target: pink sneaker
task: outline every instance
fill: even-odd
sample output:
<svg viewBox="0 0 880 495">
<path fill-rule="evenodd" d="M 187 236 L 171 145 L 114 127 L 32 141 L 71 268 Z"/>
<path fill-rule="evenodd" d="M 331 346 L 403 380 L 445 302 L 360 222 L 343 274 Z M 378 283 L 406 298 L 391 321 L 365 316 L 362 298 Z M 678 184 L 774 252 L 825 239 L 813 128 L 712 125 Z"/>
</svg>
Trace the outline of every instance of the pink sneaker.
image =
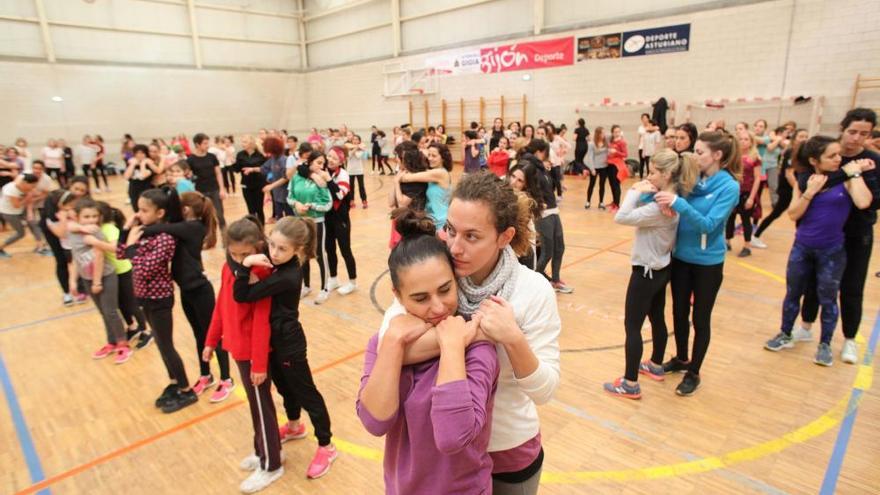
<svg viewBox="0 0 880 495">
<path fill-rule="evenodd" d="M 113 363 L 118 365 L 127 362 L 130 358 L 133 352 L 128 344 L 118 344 L 115 349 L 116 353 L 116 357 Z"/>
<path fill-rule="evenodd" d="M 290 428 L 289 423 L 286 423 L 279 428 L 279 434 L 281 443 L 291 440 L 301 439 L 306 437 L 307 435 L 305 424 L 301 422 L 297 428 L 295 429 Z"/>
<path fill-rule="evenodd" d="M 92 354 L 92 358 L 97 360 L 98 359 L 102 359 L 109 356 L 111 354 L 116 350 L 116 345 L 107 343 L 103 346 Z"/>
<path fill-rule="evenodd" d="M 74 298 L 74 304 L 78 305 L 85 304 L 87 301 L 88 297 L 87 295 L 83 293 L 78 293 Z"/>
<path fill-rule="evenodd" d="M 209 400 L 213 403 L 217 403 L 226 400 L 234 389 L 235 385 L 231 378 L 226 380 L 221 380 L 219 385 L 211 396 Z"/>
<path fill-rule="evenodd" d="M 328 473 L 332 463 L 338 457 L 338 452 L 333 445 L 323 447 L 319 447 L 307 470 L 307 477 L 310 479 L 316 479 L 321 477 Z"/>
<path fill-rule="evenodd" d="M 212 374 L 207 376 L 200 376 L 196 384 L 192 388 L 193 392 L 197 395 L 201 395 L 208 387 L 212 386 L 216 383 Z"/>
</svg>

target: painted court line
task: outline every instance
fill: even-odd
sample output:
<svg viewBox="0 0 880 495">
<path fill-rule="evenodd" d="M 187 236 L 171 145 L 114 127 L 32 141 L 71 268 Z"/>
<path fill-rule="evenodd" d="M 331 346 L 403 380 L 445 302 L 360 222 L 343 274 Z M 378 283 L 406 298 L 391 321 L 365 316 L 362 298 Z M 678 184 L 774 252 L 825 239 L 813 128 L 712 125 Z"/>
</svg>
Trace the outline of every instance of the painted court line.
<svg viewBox="0 0 880 495">
<path fill-rule="evenodd" d="M 577 259 L 562 266 L 562 268 L 567 268 L 576 264 L 586 261 L 599 255 L 606 252 L 613 250 L 613 249 L 631 241 L 631 239 L 627 238 L 602 248 L 595 252 L 585 256 Z"/>
<path fill-rule="evenodd" d="M 821 495 L 830 495 L 835 493 L 837 484 L 852 433 L 858 409 L 858 405 L 863 395 L 871 386 L 873 357 L 880 335 L 880 311 L 878 311 L 871 337 L 862 362 L 859 368 L 859 372 L 851 394 L 848 406 L 848 413 L 839 431 L 825 474 L 820 492 Z"/>
<path fill-rule="evenodd" d="M 81 473 L 155 442 L 161 439 L 217 416 L 246 403 L 240 400 L 219 407 L 209 412 L 183 422 L 170 428 L 103 455 L 97 458 L 44 480 L 16 493 L 15 495 L 23 495 L 35 493 L 53 484 Z M 321 366 L 313 370 L 314 375 L 330 369 L 352 359 L 362 355 L 365 351 L 361 350 L 344 356 Z"/>
<path fill-rule="evenodd" d="M 28 469 L 32 483 L 36 483 L 45 479 L 41 463 L 19 404 L 15 390 L 7 371 L 6 366 L 1 354 L 0 357 L 0 378 L 10 413 Z M 47 488 L 39 492 L 41 494 L 48 494 L 51 492 Z"/>
</svg>

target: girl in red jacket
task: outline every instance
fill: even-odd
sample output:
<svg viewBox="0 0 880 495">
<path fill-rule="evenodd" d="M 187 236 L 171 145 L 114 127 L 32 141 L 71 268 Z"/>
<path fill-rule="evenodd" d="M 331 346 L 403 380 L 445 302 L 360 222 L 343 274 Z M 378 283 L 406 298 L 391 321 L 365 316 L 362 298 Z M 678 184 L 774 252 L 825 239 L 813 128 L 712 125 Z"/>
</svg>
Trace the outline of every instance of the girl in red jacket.
<svg viewBox="0 0 880 495">
<path fill-rule="evenodd" d="M 628 170 L 625 161 L 628 156 L 627 143 L 623 137 L 621 128 L 617 125 L 613 125 L 611 129 L 612 136 L 607 160 L 609 169 L 608 176 L 612 194 L 613 202 L 610 208 L 613 212 L 619 208 L 621 193 L 621 183 L 628 178 Z"/>
<path fill-rule="evenodd" d="M 254 472 L 239 486 L 242 492 L 251 493 L 261 490 L 283 475 L 281 463 L 281 444 L 275 408 L 271 395 L 271 382 L 267 366 L 270 349 L 270 326 L 271 298 L 264 298 L 252 303 L 239 303 L 234 300 L 233 289 L 236 271 L 241 271 L 241 263 L 247 256 L 263 252 L 265 240 L 262 228 L 255 216 L 249 215 L 227 226 L 227 261 L 222 268 L 221 285 L 207 336 L 202 359 L 209 363 L 213 352 L 222 339 L 222 348 L 231 353 L 240 371 L 241 381 L 245 387 L 254 429 L 254 453 L 242 460 L 240 468 Z M 250 276 L 260 279 L 269 276 L 269 270 L 254 266 Z"/>
</svg>

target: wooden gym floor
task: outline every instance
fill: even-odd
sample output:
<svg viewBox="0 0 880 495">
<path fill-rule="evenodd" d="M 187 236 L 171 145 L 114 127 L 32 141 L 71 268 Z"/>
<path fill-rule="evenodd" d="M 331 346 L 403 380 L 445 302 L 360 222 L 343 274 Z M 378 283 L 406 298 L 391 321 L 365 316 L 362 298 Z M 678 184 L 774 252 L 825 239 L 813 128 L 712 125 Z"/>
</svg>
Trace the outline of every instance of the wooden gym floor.
<svg viewBox="0 0 880 495">
<path fill-rule="evenodd" d="M 880 252 L 875 251 L 867 284 L 859 347 L 862 365 L 846 365 L 838 360 L 842 334 L 834 336 L 835 365 L 825 369 L 812 363 L 815 341 L 776 355 L 762 349 L 763 342 L 778 330 L 786 260 L 793 233 L 793 222 L 783 217 L 764 235 L 769 247 L 744 260 L 729 256 L 713 320 L 714 336 L 702 375 L 702 388 L 690 399 L 674 395 L 679 374 L 662 383 L 643 380 L 643 400 L 630 402 L 605 395 L 600 384 L 623 374 L 623 300 L 628 279 L 632 229 L 615 225 L 611 213 L 583 209 L 585 181 L 566 177 L 567 193 L 561 206 L 567 246 L 562 275 L 576 292 L 558 297 L 562 323 L 562 383 L 553 402 L 540 408 L 546 456 L 541 493 L 730 493 L 789 494 L 833 492 L 858 494 L 880 491 L 880 395 L 874 386 L 871 352 L 880 332 L 877 316 L 880 308 Z M 0 406 L 0 493 L 92 493 L 235 493 L 245 474 L 236 465 L 252 449 L 252 429 L 242 390 L 221 405 L 204 400 L 176 414 L 164 415 L 151 404 L 167 381 L 156 347 L 152 345 L 123 366 L 90 359 L 90 353 L 102 343 L 104 332 L 92 304 L 63 308 L 51 258 L 33 255 L 30 237 L 9 249 L 15 258 L 0 261 L 0 373 L 4 407 Z M 264 493 L 374 494 L 382 491 L 381 439 L 371 437 L 359 424 L 354 407 L 362 366 L 362 350 L 392 298 L 386 268 L 389 223 L 384 205 L 391 178 L 367 176 L 371 208 L 353 210 L 353 248 L 359 269 L 359 289 L 347 298 L 334 294 L 326 304 L 314 307 L 309 297 L 301 303 L 312 369 L 330 410 L 336 443 L 342 453 L 328 476 L 309 482 L 304 473 L 315 447 L 314 437 L 285 444 L 285 476 Z M 176 342 L 192 379 L 198 372 L 193 336 L 178 305 L 175 309 Z M 206 269 L 216 285 L 224 255 L 220 248 L 205 253 Z M 113 177 L 114 193 L 95 195 L 122 207 L 125 183 Z M 246 210 L 240 195 L 226 200 L 227 219 L 236 219 Z M 675 346 L 670 336 L 667 357 Z"/>
</svg>

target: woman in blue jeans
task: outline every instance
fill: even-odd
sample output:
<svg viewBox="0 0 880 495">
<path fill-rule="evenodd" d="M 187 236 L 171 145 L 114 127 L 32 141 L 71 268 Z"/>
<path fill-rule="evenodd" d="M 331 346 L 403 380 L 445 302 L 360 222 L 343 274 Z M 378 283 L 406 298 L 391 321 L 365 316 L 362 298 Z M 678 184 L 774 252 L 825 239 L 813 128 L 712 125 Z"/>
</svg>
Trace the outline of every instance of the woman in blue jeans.
<svg viewBox="0 0 880 495">
<path fill-rule="evenodd" d="M 792 328 L 800 310 L 800 300 L 811 281 L 815 280 L 816 290 L 821 308 L 821 336 L 814 362 L 823 366 L 832 366 L 833 358 L 830 344 L 839 315 L 837 299 L 841 278 L 846 265 L 843 228 L 853 205 L 861 210 L 869 206 L 872 196 L 861 176 L 862 164 L 858 161 L 848 163 L 843 170 L 850 180 L 823 189 L 830 175 L 838 173 L 841 164 L 840 145 L 835 139 L 823 136 L 815 136 L 795 150 L 794 170 L 807 170 L 809 166 L 813 172 L 804 186 L 803 181 L 794 191 L 795 196 L 789 210 L 789 216 L 798 223 L 794 241 L 788 262 L 786 276 L 786 295 L 783 303 L 781 332 L 764 344 L 767 350 L 776 351 L 793 347 Z"/>
</svg>

